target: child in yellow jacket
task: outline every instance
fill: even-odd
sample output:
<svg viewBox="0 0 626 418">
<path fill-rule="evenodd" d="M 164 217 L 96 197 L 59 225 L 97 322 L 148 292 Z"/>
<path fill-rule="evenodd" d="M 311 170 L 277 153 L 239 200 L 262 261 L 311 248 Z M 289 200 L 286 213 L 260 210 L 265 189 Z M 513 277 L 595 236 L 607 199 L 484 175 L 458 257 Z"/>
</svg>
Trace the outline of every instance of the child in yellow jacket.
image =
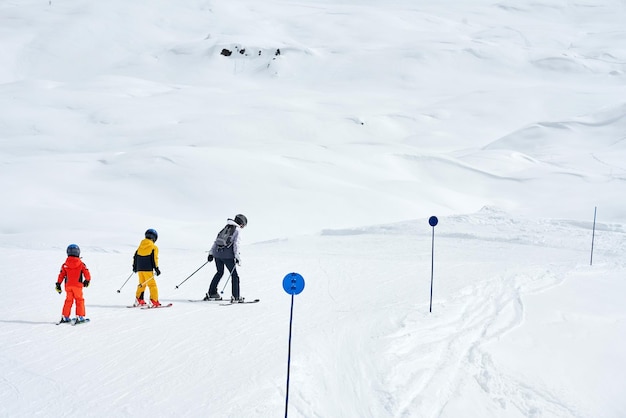
<svg viewBox="0 0 626 418">
<path fill-rule="evenodd" d="M 155 244 L 158 237 L 156 230 L 152 229 L 148 229 L 145 233 L 145 238 L 141 242 L 133 257 L 133 272 L 138 273 L 139 283 L 136 293 L 136 298 L 134 306 L 145 306 L 144 295 L 147 286 L 150 292 L 150 302 L 153 307 L 161 306 L 158 296 L 158 291 L 155 276 L 159 276 L 161 272 L 158 266 L 158 248 Z"/>
</svg>

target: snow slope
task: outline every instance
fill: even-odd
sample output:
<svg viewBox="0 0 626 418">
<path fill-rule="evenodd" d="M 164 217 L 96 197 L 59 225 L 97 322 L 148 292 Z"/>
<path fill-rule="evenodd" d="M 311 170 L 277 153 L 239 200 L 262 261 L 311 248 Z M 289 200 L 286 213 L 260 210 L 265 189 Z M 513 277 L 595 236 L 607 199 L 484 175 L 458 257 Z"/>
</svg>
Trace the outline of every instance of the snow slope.
<svg viewBox="0 0 626 418">
<path fill-rule="evenodd" d="M 282 277 L 293 271 L 303 274 L 307 288 L 294 299 L 289 417 L 626 417 L 625 343 L 625 214 L 621 198 L 625 188 L 626 3 L 622 0 L 507 2 L 445 0 L 437 2 L 348 0 L 342 1 L 234 1 L 70 2 L 29 0 L 0 3 L 0 189 L 4 195 L 0 219 L 0 283 L 4 297 L 0 312 L 0 417 L 97 417 L 271 417 L 284 415 L 291 297 L 282 290 Z M 203 263 L 216 232 L 238 212 L 247 216 L 240 270 L 243 296 L 262 299 L 259 304 L 236 306 L 190 302 L 206 292 L 215 267 L 210 264 L 176 288 Z M 68 243 L 78 243 L 94 280 L 85 292 L 89 325 L 56 326 L 63 300 L 53 288 Z M 125 308 L 134 298 L 135 276 L 125 285 L 133 253 L 147 228 L 159 230 L 161 302 L 173 302 L 173 308 L 149 311 Z M 433 214 L 440 218 L 434 233 L 427 221 Z M 429 313 L 431 270 L 434 302 Z"/>
</svg>

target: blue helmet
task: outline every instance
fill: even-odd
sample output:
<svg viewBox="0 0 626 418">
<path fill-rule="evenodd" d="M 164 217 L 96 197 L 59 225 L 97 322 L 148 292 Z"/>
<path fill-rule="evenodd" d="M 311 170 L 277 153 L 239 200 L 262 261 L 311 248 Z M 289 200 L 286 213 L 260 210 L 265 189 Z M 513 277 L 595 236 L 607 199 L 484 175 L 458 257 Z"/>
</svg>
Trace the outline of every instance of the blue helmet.
<svg viewBox="0 0 626 418">
<path fill-rule="evenodd" d="M 158 238 L 158 234 L 156 230 L 154 229 L 148 229 L 145 233 L 145 238 L 152 240 L 154 242 L 156 242 Z"/>
<path fill-rule="evenodd" d="M 78 245 L 74 244 L 70 244 L 67 248 L 67 250 L 66 251 L 68 256 L 72 256 L 79 257 L 80 255 L 80 249 Z"/>
</svg>

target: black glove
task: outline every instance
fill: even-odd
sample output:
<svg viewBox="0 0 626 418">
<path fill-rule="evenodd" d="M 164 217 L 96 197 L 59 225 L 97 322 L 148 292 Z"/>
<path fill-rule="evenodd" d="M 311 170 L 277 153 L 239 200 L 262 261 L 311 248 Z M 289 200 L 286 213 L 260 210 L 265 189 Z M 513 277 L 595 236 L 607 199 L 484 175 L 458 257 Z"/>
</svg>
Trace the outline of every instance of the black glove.
<svg viewBox="0 0 626 418">
<path fill-rule="evenodd" d="M 212 254 L 209 254 L 207 260 L 209 261 L 207 262 L 212 262 L 214 258 Z"/>
<path fill-rule="evenodd" d="M 158 268 L 160 267 L 155 267 L 156 276 L 159 276 L 161 273 L 160 269 Z"/>
<path fill-rule="evenodd" d="M 62 292 L 61 288 L 61 284 L 57 282 L 55 285 L 55 290 L 56 288 L 57 293 L 61 294 Z"/>
<path fill-rule="evenodd" d="M 85 288 L 89 286 L 90 282 L 89 280 L 85 280 L 84 282 L 83 280 L 83 285 Z"/>
<path fill-rule="evenodd" d="M 136 269 L 135 265 L 133 265 L 132 268 L 133 273 L 137 273 L 137 267 Z"/>
</svg>

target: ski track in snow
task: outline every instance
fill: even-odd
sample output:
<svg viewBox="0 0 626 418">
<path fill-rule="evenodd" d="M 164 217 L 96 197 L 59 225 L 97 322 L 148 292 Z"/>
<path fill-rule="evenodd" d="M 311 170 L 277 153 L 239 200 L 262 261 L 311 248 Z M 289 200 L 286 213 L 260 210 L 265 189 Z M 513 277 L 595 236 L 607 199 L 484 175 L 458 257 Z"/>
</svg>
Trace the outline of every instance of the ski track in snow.
<svg viewBox="0 0 626 418">
<path fill-rule="evenodd" d="M 399 330 L 383 337 L 388 343 L 381 346 L 383 364 L 377 370 L 388 378 L 382 382 L 380 400 L 386 412 L 398 417 L 415 416 L 415 411 L 422 411 L 424 416 L 456 416 L 448 413 L 446 407 L 449 400 L 459 396 L 465 384 L 477 385 L 502 413 L 508 408 L 516 408 L 522 416 L 582 416 L 575 407 L 548 389 L 501 374 L 493 364 L 490 354 L 483 347 L 498 339 L 524 321 L 524 295 L 546 291 L 560 285 L 577 265 L 557 260 L 547 268 L 532 260 L 541 253 L 541 258 L 550 259 L 550 248 L 561 250 L 561 242 L 550 242 L 538 247 L 532 247 L 524 240 L 500 239 L 494 238 L 489 246 L 498 255 L 518 262 L 513 271 L 486 278 L 469 272 L 467 279 L 473 283 L 443 303 L 435 297 L 432 315 L 423 304 L 418 304 L 418 310 L 399 320 Z M 575 244 L 571 242 L 571 235 L 565 239 L 571 246 L 580 245 L 584 250 L 572 250 L 572 257 L 578 257 L 587 250 L 584 246 L 588 241 L 590 231 L 586 228 L 577 232 L 580 239 Z M 499 219 L 495 217 L 476 217 L 491 227 L 501 229 L 517 222 L 512 219 Z M 441 238 L 440 246 L 471 246 L 471 239 L 489 239 L 482 237 L 453 237 L 454 243 Z M 539 237 L 546 223 L 518 225 L 524 235 Z M 438 282 L 446 274 L 445 270 L 435 278 L 435 296 Z M 465 256 L 480 258 L 478 253 Z"/>
</svg>

